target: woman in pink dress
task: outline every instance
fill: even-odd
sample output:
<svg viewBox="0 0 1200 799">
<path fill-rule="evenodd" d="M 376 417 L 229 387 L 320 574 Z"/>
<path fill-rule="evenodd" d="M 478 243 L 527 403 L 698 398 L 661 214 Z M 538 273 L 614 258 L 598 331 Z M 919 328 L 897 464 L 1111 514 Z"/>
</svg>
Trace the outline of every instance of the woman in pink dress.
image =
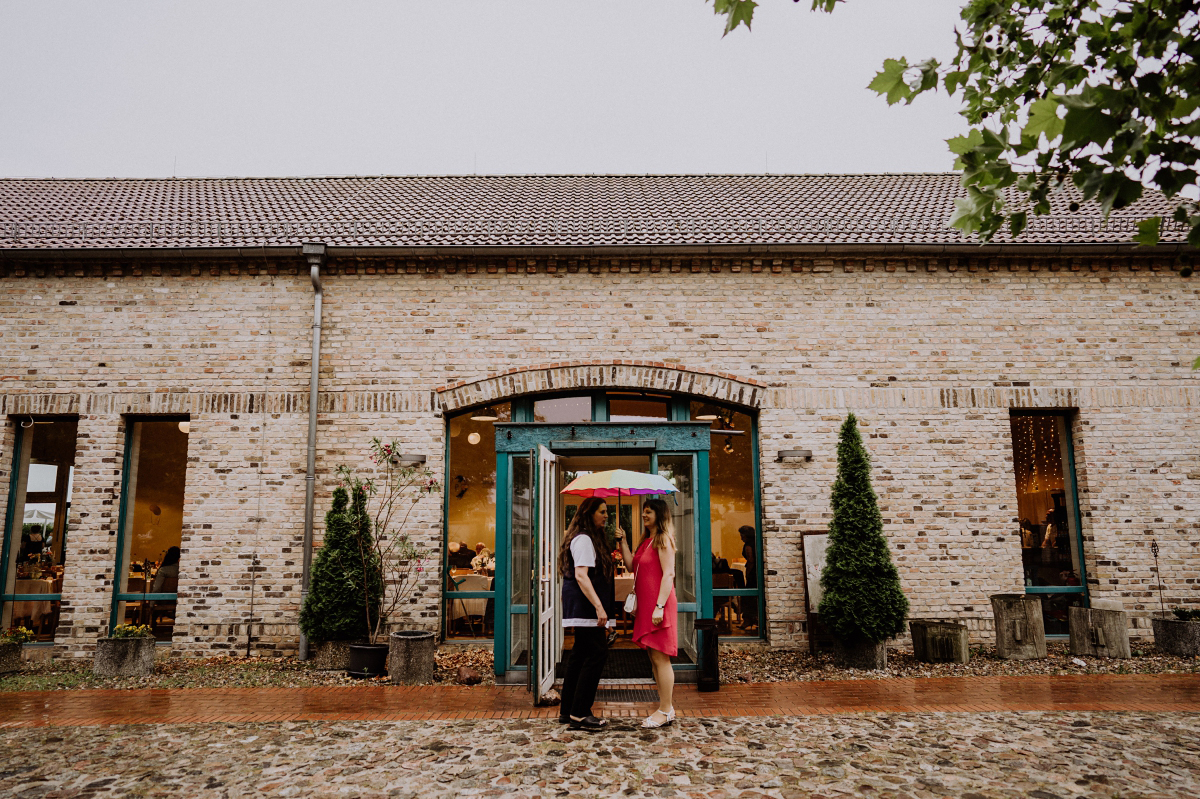
<svg viewBox="0 0 1200 799">
<path fill-rule="evenodd" d="M 676 550 L 669 509 L 666 502 L 660 499 L 652 499 L 644 502 L 642 514 L 644 536 L 631 560 L 635 576 L 636 612 L 633 634 L 634 642 L 649 653 L 659 696 L 659 708 L 643 722 L 643 727 L 653 728 L 671 724 L 675 718 L 672 700 L 674 678 L 671 657 L 677 655 L 677 605 L 674 585 Z"/>
</svg>

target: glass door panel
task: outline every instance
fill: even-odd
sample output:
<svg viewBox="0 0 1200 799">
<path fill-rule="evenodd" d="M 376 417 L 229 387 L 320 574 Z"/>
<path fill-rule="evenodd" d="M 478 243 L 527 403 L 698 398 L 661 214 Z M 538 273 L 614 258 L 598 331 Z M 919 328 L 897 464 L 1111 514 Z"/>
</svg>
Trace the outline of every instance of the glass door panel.
<svg viewBox="0 0 1200 799">
<path fill-rule="evenodd" d="M 679 455 L 658 455 L 658 473 L 676 486 L 679 492 L 666 499 L 672 511 L 672 521 L 677 544 L 676 575 L 676 590 L 678 603 L 697 603 L 696 558 L 696 533 L 694 523 L 694 501 L 693 457 L 689 454 Z"/>
<path fill-rule="evenodd" d="M 509 666 L 528 667 L 531 632 L 529 624 L 533 545 L 533 470 L 536 460 L 528 455 L 513 456 L 511 463 L 512 491 L 510 500 L 511 564 L 509 577 L 510 607 Z"/>
<path fill-rule="evenodd" d="M 679 491 L 666 499 L 672 512 L 672 520 L 677 546 L 675 587 L 678 605 L 678 637 L 679 653 L 675 663 L 697 664 L 697 642 L 694 623 L 698 611 L 697 550 L 697 532 L 695 524 L 695 494 L 694 457 L 690 454 L 662 454 L 657 457 L 658 473 L 672 483 Z"/>
</svg>

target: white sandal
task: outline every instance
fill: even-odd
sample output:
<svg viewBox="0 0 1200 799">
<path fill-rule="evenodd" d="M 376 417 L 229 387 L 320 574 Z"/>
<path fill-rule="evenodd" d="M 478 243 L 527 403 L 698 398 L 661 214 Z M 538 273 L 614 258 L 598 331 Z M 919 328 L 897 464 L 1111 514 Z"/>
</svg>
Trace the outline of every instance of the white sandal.
<svg viewBox="0 0 1200 799">
<path fill-rule="evenodd" d="M 668 726 L 674 722 L 676 717 L 673 707 L 664 713 L 662 710 L 657 710 L 644 720 L 642 724 L 642 728 L 659 728 L 664 726 Z M 655 714 L 661 714 L 665 718 L 660 722 L 653 721 Z"/>
</svg>

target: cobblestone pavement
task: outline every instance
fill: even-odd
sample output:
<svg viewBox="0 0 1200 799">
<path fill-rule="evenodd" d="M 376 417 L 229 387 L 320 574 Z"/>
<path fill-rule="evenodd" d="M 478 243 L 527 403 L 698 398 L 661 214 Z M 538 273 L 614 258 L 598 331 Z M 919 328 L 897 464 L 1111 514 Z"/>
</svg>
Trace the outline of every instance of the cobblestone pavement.
<svg viewBox="0 0 1200 799">
<path fill-rule="evenodd" d="M 1200 797 L 1200 715 L 1180 713 L 1031 712 L 972 714 L 863 714 L 836 716 L 684 719 L 661 731 L 641 731 L 634 720 L 616 719 L 604 734 L 577 733 L 546 719 L 514 720 L 148 725 L 37 728 L 0 732 L 0 796 L 33 798 L 117 796 L 308 797 L 606 796 L 745 797 L 961 797 L 965 799 L 1083 797 L 1087 798 Z"/>
</svg>

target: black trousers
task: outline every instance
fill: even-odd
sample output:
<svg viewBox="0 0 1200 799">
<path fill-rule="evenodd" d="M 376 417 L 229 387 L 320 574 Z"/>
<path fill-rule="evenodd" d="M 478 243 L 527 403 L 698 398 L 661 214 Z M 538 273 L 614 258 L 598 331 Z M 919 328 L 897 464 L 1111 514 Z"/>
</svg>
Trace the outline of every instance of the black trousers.
<svg viewBox="0 0 1200 799">
<path fill-rule="evenodd" d="M 571 716 L 582 718 L 592 715 L 592 708 L 601 676 L 608 654 L 608 631 L 603 627 L 574 627 L 574 645 L 568 656 L 561 697 L 560 716 L 564 718 Z"/>
</svg>

